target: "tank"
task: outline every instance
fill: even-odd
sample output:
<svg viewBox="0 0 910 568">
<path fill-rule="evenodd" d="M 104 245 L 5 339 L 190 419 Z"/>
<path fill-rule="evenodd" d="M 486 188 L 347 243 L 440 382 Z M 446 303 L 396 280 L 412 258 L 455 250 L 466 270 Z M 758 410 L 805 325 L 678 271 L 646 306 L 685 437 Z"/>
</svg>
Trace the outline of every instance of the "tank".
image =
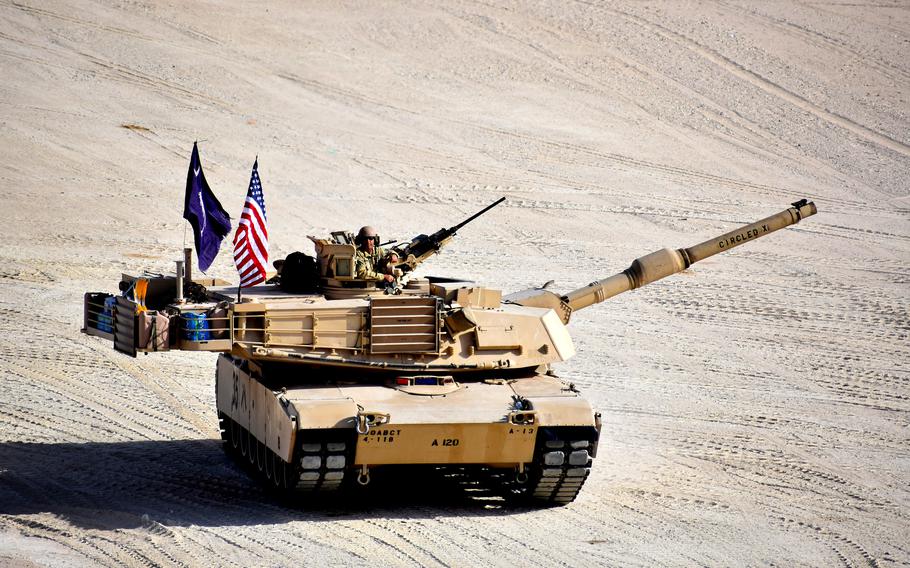
<svg viewBox="0 0 910 568">
<path fill-rule="evenodd" d="M 308 269 L 292 271 L 288 259 L 270 283 L 241 290 L 216 280 L 192 279 L 191 268 L 179 262 L 175 277 L 123 275 L 119 294 L 86 293 L 84 331 L 111 340 L 115 349 L 134 356 L 139 352 L 177 350 L 218 351 L 215 379 L 217 414 L 225 450 L 268 486 L 280 492 L 321 493 L 370 484 L 373 474 L 399 465 L 453 469 L 494 488 L 510 499 L 542 505 L 563 505 L 577 498 L 597 455 L 601 429 L 600 415 L 570 381 L 557 375 L 554 366 L 576 354 L 568 328 L 573 313 L 681 271 L 694 263 L 782 229 L 816 213 L 816 206 L 805 199 L 774 215 L 687 248 L 659 250 L 636 259 L 626 270 L 563 294 L 537 287 L 508 294 L 465 280 L 417 276 L 417 269 L 450 241 L 459 229 L 503 200 L 498 201 L 459 224 L 391 247 L 397 256 L 385 270 L 395 278 L 389 283 L 357 278 L 355 236 L 340 230 L 325 238 L 312 237 L 317 257 L 292 263 Z"/>
</svg>

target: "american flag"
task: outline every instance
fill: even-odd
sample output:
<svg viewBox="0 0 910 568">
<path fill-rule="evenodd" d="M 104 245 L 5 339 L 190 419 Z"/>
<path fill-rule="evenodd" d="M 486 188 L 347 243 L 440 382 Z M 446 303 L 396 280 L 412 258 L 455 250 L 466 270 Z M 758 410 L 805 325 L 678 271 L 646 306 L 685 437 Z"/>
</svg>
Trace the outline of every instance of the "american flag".
<svg viewBox="0 0 910 568">
<path fill-rule="evenodd" d="M 258 158 L 254 163 L 249 187 L 245 203 L 234 238 L 234 262 L 240 276 L 240 288 L 249 287 L 264 281 L 266 276 L 266 267 L 268 263 L 268 232 L 265 205 L 258 170 Z"/>
</svg>

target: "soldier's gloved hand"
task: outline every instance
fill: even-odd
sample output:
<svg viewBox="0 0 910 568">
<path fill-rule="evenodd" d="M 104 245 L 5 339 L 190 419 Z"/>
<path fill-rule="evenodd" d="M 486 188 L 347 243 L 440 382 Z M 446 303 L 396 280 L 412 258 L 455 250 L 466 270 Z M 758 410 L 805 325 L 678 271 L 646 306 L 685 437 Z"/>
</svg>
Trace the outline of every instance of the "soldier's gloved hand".
<svg viewBox="0 0 910 568">
<path fill-rule="evenodd" d="M 383 279 L 387 282 L 393 282 L 395 279 L 395 277 L 390 274 L 387 274 L 383 276 Z"/>
</svg>

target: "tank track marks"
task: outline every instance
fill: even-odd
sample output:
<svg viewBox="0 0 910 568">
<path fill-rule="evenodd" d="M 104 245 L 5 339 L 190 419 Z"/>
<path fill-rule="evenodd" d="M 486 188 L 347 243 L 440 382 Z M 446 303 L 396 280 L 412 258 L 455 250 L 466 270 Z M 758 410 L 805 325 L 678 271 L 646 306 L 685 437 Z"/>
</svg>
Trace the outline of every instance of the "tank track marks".
<svg viewBox="0 0 910 568">
<path fill-rule="evenodd" d="M 293 454 L 293 463 L 287 463 L 258 440 L 244 428 L 222 413 L 219 413 L 219 424 L 225 451 L 267 487 L 282 492 L 317 493 L 334 491 L 340 488 L 352 461 L 353 443 L 333 431 L 307 431 L 307 441 L 299 443 Z"/>
<path fill-rule="evenodd" d="M 528 470 L 529 480 L 523 484 L 511 481 L 505 489 L 513 496 L 537 505 L 564 505 L 572 502 L 576 498 L 589 475 L 598 435 L 593 428 L 542 428 L 538 436 L 533 465 Z"/>
</svg>

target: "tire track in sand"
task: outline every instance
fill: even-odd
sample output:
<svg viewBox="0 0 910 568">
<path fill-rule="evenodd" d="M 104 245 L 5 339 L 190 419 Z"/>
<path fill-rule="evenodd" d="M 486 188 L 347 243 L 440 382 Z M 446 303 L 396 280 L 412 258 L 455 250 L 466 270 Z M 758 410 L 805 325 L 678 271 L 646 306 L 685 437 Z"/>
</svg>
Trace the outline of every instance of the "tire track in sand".
<svg viewBox="0 0 910 568">
<path fill-rule="evenodd" d="M 883 60 L 876 59 L 874 54 L 855 49 L 840 39 L 823 34 L 788 20 L 761 13 L 751 7 L 738 6 L 724 0 L 713 0 L 719 5 L 731 10 L 737 11 L 757 21 L 761 21 L 787 35 L 804 40 L 807 43 L 822 49 L 830 49 L 838 52 L 850 58 L 862 60 L 868 66 L 875 69 L 885 77 L 892 80 L 910 80 L 910 73 Z"/>
<path fill-rule="evenodd" d="M 99 23 L 54 11 L 24 4 L 20 2 L 13 1 L 9 5 L 24 12 L 37 17 L 41 16 L 55 19 L 92 28 L 125 36 L 151 41 L 156 41 L 156 39 L 137 31 Z"/>
<path fill-rule="evenodd" d="M 633 22 L 652 32 L 684 46 L 740 79 L 750 83 L 762 90 L 783 99 L 798 108 L 820 119 L 845 129 L 865 140 L 910 158 L 910 146 L 834 112 L 821 107 L 807 99 L 762 76 L 712 49 L 697 42 L 691 38 L 633 14 L 593 4 L 584 0 L 577 1 Z"/>
</svg>

